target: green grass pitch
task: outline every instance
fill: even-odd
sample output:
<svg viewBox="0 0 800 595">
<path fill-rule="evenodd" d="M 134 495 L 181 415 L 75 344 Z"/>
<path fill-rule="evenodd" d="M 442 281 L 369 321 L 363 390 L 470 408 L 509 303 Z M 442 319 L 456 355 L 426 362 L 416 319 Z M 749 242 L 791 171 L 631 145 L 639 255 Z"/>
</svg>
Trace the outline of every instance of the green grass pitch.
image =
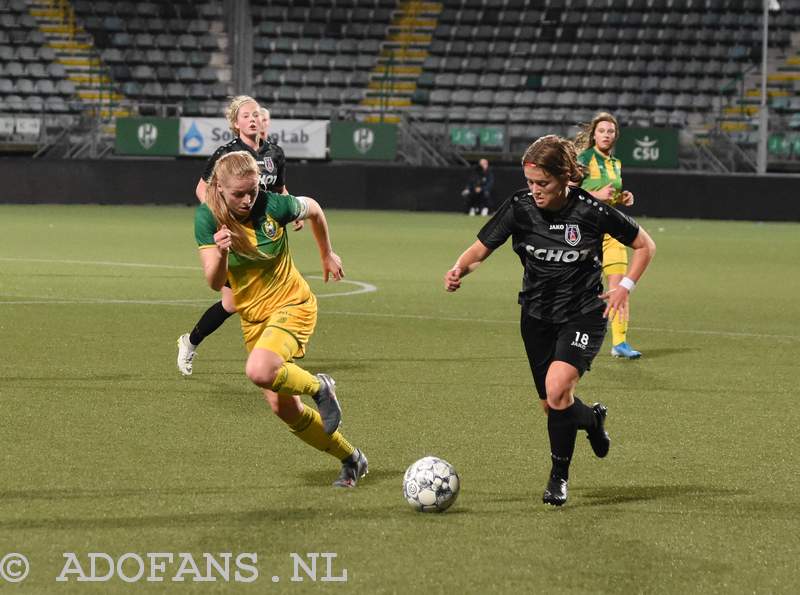
<svg viewBox="0 0 800 595">
<path fill-rule="evenodd" d="M 595 460 L 581 432 L 570 481 L 570 500 L 563 509 L 545 509 L 540 500 L 549 466 L 545 417 L 539 411 L 517 326 L 521 266 L 507 245 L 495 253 L 454 295 L 442 290 L 442 275 L 474 237 L 482 219 L 450 214 L 329 211 L 333 241 L 351 283 L 323 285 L 310 230 L 290 236 L 296 262 L 321 297 L 319 322 L 303 366 L 335 376 L 344 411 L 343 432 L 369 455 L 371 472 L 355 491 L 331 489 L 339 464 L 293 438 L 244 376 L 245 354 L 236 317 L 201 346 L 192 378 L 182 378 L 175 367 L 175 341 L 217 297 L 203 281 L 193 239 L 191 209 L 170 207 L 4 206 L 0 210 L 0 404 L 2 411 L 0 494 L 0 558 L 15 551 L 29 558 L 29 576 L 19 585 L 0 580 L 1 593 L 132 593 L 136 592 L 365 593 L 795 593 L 800 588 L 799 395 L 796 384 L 800 357 L 800 225 L 644 219 L 659 248 L 657 256 L 633 297 L 632 344 L 646 355 L 638 362 L 613 361 L 607 343 L 579 387 L 584 400 L 606 402 L 613 449 L 606 460 Z M 65 563 L 64 552 L 75 552 L 86 568 L 88 552 L 135 553 L 258 553 L 256 583 L 170 583 L 178 564 L 167 565 L 166 582 L 55 582 Z M 456 506 L 443 515 L 416 514 L 401 498 L 402 473 L 411 462 L 428 453 L 448 459 L 461 474 L 462 490 Z M 335 552 L 334 576 L 347 569 L 347 582 L 292 582 L 292 553 Z"/>
</svg>

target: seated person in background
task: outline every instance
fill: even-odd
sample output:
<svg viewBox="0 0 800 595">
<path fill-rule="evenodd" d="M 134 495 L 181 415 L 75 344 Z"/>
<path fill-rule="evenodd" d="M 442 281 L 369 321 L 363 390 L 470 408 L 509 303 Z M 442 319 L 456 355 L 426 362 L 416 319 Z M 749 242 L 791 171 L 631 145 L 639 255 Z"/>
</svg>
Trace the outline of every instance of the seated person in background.
<svg viewBox="0 0 800 595">
<path fill-rule="evenodd" d="M 491 202 L 491 193 L 494 182 L 494 177 L 493 173 L 489 168 L 489 161 L 484 158 L 479 160 L 474 172 L 461 194 L 466 198 L 469 207 L 468 214 L 472 216 L 479 214 L 484 216 L 488 215 Z"/>
</svg>

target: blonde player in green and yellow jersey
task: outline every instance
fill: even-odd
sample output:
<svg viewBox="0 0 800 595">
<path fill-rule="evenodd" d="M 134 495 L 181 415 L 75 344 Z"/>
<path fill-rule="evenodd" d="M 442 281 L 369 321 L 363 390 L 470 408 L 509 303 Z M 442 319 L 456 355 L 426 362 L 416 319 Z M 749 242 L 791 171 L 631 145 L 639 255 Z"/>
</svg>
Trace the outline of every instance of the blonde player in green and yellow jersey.
<svg viewBox="0 0 800 595">
<path fill-rule="evenodd" d="M 338 430 L 341 419 L 341 410 L 335 392 L 335 381 L 326 374 L 313 375 L 296 364 L 293 360 L 303 357 L 317 320 L 317 301 L 308 284 L 296 268 L 291 257 L 285 226 L 294 221 L 307 219 L 320 252 L 324 281 L 341 279 L 344 275 L 340 257 L 332 250 L 326 217 L 315 199 L 271 192 L 259 188 L 259 167 L 254 157 L 246 151 L 226 153 L 217 160 L 206 189 L 206 201 L 197 208 L 195 218 L 195 234 L 206 280 L 214 291 L 219 291 L 226 282 L 230 285 L 241 324 L 247 351 L 246 376 L 260 388 L 273 412 L 304 442 L 337 458 L 343 465 L 334 485 L 338 487 L 354 487 L 367 472 L 367 459 L 359 449 L 353 447 Z M 311 396 L 320 411 L 303 404 L 301 395 Z"/>
<path fill-rule="evenodd" d="M 615 144 L 619 136 L 619 125 L 614 116 L 606 112 L 600 112 L 583 129 L 576 139 L 576 145 L 579 152 L 578 160 L 585 170 L 586 174 L 580 187 L 590 192 L 597 200 L 615 207 L 633 205 L 634 197 L 632 193 L 622 189 L 621 162 L 612 155 Z M 612 291 L 618 287 L 627 270 L 628 258 L 626 247 L 609 235 L 605 235 L 603 241 L 603 270 L 608 282 L 607 290 Z M 612 335 L 612 356 L 627 359 L 638 359 L 642 353 L 631 347 L 627 341 L 628 319 L 616 315 L 611 321 Z"/>
</svg>

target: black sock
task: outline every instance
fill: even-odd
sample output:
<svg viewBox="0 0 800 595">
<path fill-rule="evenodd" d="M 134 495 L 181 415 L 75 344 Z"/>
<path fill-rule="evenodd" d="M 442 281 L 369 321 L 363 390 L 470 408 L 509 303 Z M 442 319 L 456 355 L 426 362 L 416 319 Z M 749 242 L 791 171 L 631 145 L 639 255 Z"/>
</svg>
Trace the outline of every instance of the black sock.
<svg viewBox="0 0 800 595">
<path fill-rule="evenodd" d="M 226 311 L 223 306 L 221 300 L 213 305 L 203 314 L 190 334 L 189 340 L 194 346 L 198 346 L 206 337 L 216 331 L 232 314 Z"/>
<path fill-rule="evenodd" d="M 551 475 L 567 480 L 569 476 L 569 466 L 574 450 L 577 433 L 577 427 L 574 420 L 572 411 L 573 407 L 563 410 L 549 409 L 547 426 L 551 449 L 552 466 Z"/>
<path fill-rule="evenodd" d="M 597 423 L 597 420 L 593 409 L 584 403 L 576 396 L 574 396 L 574 405 L 567 409 L 573 410 L 572 414 L 578 429 L 591 430 L 595 428 Z"/>
</svg>

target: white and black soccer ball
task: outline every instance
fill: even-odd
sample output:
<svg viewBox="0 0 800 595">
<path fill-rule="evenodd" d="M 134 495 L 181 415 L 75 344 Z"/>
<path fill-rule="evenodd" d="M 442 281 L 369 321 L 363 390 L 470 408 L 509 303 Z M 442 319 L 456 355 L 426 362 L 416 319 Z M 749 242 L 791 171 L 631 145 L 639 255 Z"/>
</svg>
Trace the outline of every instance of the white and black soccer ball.
<svg viewBox="0 0 800 595">
<path fill-rule="evenodd" d="M 419 511 L 426 512 L 444 512 L 456 501 L 460 488 L 460 479 L 454 467 L 444 460 L 434 456 L 428 456 L 414 462 L 405 472 L 403 483 L 403 496 L 412 507 Z"/>
</svg>

